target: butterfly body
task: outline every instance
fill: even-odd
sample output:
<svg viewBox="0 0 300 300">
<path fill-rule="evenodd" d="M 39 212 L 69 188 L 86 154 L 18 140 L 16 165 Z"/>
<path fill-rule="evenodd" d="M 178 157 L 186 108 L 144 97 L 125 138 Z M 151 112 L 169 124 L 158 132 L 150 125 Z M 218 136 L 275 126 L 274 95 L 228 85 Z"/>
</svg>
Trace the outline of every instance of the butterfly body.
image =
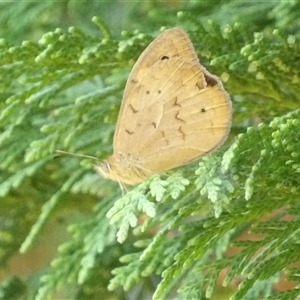
<svg viewBox="0 0 300 300">
<path fill-rule="evenodd" d="M 103 163 L 96 167 L 98 171 L 102 176 L 127 184 L 135 184 L 141 182 L 152 175 L 167 170 L 186 164 L 212 151 L 224 141 L 229 132 L 231 120 L 231 104 L 228 96 L 218 78 L 212 75 L 201 66 L 190 40 L 184 31 L 178 28 L 174 28 L 164 32 L 153 41 L 142 54 L 134 66 L 127 82 L 117 123 L 114 137 L 113 154 Z"/>
<path fill-rule="evenodd" d="M 137 158 L 134 157 L 130 154 L 125 155 L 121 153 L 115 153 L 110 156 L 104 161 L 100 165 L 96 166 L 96 170 L 103 176 L 114 181 L 118 181 L 122 187 L 126 184 L 130 185 L 142 182 L 144 180 L 148 177 L 152 175 L 152 174 L 149 170 L 145 170 L 142 166 L 143 163 Z"/>
</svg>

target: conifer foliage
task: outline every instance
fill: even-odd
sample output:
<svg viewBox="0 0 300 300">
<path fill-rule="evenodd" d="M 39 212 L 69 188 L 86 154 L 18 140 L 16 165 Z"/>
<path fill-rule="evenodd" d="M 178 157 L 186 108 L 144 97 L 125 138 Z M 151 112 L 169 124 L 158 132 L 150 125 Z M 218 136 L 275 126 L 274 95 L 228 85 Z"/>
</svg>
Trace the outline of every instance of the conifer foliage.
<svg viewBox="0 0 300 300">
<path fill-rule="evenodd" d="M 11 41 L 8 35 L 0 41 L 0 262 L 1 269 L 0 299 L 60 299 L 65 292 L 70 299 L 108 299 L 216 299 L 218 293 L 228 293 L 227 299 L 300 299 L 300 151 L 300 60 L 299 25 L 300 1 L 255 2 L 229 1 L 198 1 L 189 4 L 166 2 L 160 6 L 155 1 L 128 7 L 128 30 L 121 36 L 103 16 L 95 17 L 85 29 L 79 25 L 47 30 L 36 41 L 33 33 L 19 43 Z M 68 157 L 54 152 L 59 149 L 78 154 L 92 155 L 101 160 L 111 152 L 114 128 L 128 72 L 141 52 L 162 29 L 180 26 L 189 33 L 201 62 L 207 69 L 221 78 L 232 99 L 234 112 L 231 132 L 227 142 L 217 151 L 192 164 L 155 176 L 132 188 L 124 196 L 116 183 L 105 180 L 95 173 L 92 159 Z M 11 272 L 11 263 L 20 253 L 25 253 L 35 246 L 58 219 L 69 233 L 60 242 L 57 252 L 37 270 L 33 269 L 24 275 Z M 43 8 L 51 14 L 58 5 L 42 4 L 33 6 L 21 1 L 14 16 L 27 12 L 38 21 Z M 84 4 L 59 5 L 59 9 L 75 15 Z M 2 11 L 8 14 L 12 11 L 11 4 L 3 4 Z M 145 21 L 138 23 L 132 15 L 140 16 Z M 29 16 L 25 28 L 33 28 Z M 52 244 L 49 239 L 44 246 L 46 250 Z M 17 31 L 12 28 L 11 36 L 16 36 Z M 95 29 L 88 30 L 93 22 Z"/>
</svg>

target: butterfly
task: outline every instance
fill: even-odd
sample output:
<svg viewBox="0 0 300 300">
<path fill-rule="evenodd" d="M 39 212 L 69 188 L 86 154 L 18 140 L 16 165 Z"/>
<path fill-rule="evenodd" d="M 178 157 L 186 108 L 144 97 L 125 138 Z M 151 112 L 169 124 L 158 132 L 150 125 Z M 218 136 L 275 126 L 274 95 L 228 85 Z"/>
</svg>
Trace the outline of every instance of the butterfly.
<svg viewBox="0 0 300 300">
<path fill-rule="evenodd" d="M 96 166 L 96 170 L 104 177 L 119 182 L 121 186 L 136 184 L 155 174 L 187 164 L 211 152 L 224 142 L 230 130 L 232 110 L 230 99 L 221 82 L 217 77 L 211 74 L 201 65 L 188 35 L 181 28 L 172 28 L 162 33 L 145 49 L 136 62 L 127 81 L 119 114 L 114 135 L 113 146 L 113 154 Z"/>
</svg>

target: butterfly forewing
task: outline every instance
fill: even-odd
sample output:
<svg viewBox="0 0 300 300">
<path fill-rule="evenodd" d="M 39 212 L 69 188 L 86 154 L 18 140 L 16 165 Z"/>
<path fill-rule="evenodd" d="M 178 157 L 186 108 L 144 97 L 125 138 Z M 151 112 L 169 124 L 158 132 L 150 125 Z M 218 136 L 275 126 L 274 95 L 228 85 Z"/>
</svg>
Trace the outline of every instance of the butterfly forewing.
<svg viewBox="0 0 300 300">
<path fill-rule="evenodd" d="M 186 33 L 179 28 L 174 28 L 164 32 L 160 35 L 151 43 L 149 45 L 139 57 L 132 70 L 127 81 L 116 127 L 114 138 L 114 149 L 118 148 L 118 142 L 123 140 L 123 132 L 120 130 L 129 122 L 126 114 L 131 104 L 135 103 L 135 107 L 140 108 L 146 104 L 139 97 L 140 83 L 142 79 L 147 80 L 150 76 L 152 72 L 151 69 L 157 62 L 167 60 L 167 57 L 171 59 L 176 58 L 188 62 L 199 62 L 190 40 Z M 156 74 L 157 82 L 164 79 L 159 76 L 159 74 Z M 155 84 L 155 82 L 148 82 L 148 88 Z M 133 89 L 134 91 L 135 96 L 133 96 Z M 167 81 L 169 75 L 165 80 Z M 154 97 L 153 101 L 155 101 Z"/>
</svg>

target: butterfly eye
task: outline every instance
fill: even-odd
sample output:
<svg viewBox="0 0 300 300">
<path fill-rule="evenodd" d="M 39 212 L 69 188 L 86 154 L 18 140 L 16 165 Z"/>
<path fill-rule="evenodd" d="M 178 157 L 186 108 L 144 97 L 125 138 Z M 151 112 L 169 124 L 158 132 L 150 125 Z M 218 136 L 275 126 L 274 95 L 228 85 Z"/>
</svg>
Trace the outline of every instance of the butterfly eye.
<svg viewBox="0 0 300 300">
<path fill-rule="evenodd" d="M 106 177 L 108 173 L 109 175 L 110 171 L 110 166 L 108 162 L 107 161 L 103 161 L 99 164 L 101 165 L 96 166 L 97 171 L 104 177 Z"/>
</svg>

